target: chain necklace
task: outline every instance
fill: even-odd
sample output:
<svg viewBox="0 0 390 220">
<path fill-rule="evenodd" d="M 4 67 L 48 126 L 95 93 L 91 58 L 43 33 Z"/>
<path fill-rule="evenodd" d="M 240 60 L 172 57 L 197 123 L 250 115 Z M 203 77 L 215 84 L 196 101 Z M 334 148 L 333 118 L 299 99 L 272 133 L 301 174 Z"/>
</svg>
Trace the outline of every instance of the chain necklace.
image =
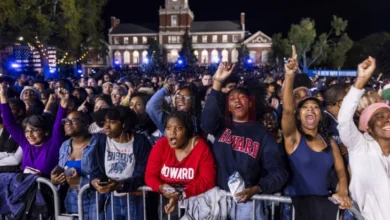
<svg viewBox="0 0 390 220">
<path fill-rule="evenodd" d="M 85 148 L 89 142 L 91 138 L 89 138 L 84 142 L 83 143 L 81 146 L 81 147 L 76 148 L 73 142 L 72 140 L 72 149 L 75 150 L 79 150 Z"/>
</svg>

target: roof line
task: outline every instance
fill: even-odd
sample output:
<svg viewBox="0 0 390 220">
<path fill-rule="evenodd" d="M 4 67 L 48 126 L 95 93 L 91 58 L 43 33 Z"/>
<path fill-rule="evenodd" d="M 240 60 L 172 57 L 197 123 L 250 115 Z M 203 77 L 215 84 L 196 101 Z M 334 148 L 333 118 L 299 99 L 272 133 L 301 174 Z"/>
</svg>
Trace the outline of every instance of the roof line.
<svg viewBox="0 0 390 220">
<path fill-rule="evenodd" d="M 256 35 L 261 34 L 265 36 L 265 38 L 271 41 L 272 41 L 272 38 L 271 38 L 267 35 L 261 31 L 257 31 L 256 33 L 251 36 L 243 42 L 244 44 L 247 43 L 255 38 Z"/>
</svg>

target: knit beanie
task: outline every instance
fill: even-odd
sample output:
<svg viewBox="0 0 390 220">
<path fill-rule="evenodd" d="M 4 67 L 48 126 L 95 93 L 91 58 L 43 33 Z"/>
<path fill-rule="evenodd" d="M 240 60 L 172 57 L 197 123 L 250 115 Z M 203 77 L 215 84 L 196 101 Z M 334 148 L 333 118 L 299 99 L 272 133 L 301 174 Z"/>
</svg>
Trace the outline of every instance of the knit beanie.
<svg viewBox="0 0 390 220">
<path fill-rule="evenodd" d="M 38 90 L 31 86 L 25 86 L 20 95 L 20 99 L 23 100 L 24 100 L 24 96 L 26 91 L 28 90 L 32 90 L 35 94 L 36 93 L 37 98 L 39 99 L 41 98 L 40 93 Z"/>
</svg>

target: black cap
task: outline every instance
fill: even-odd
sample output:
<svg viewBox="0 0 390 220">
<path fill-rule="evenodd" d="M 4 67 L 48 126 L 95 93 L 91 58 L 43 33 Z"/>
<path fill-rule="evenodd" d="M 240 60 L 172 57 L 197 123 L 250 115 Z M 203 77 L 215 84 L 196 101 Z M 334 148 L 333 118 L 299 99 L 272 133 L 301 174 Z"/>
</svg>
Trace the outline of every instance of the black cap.
<svg viewBox="0 0 390 220">
<path fill-rule="evenodd" d="M 321 108 L 322 104 L 321 101 L 315 97 L 309 97 L 305 98 L 299 102 L 297 108 L 301 108 L 305 102 L 312 100 L 316 102 L 317 102 L 317 103 Z"/>
</svg>

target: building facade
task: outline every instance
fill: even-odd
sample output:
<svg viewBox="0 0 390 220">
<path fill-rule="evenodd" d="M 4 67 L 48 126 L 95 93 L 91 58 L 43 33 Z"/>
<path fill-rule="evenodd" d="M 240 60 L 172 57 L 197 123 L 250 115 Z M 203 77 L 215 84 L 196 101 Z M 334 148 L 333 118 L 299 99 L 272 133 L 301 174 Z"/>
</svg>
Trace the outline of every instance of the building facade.
<svg viewBox="0 0 390 220">
<path fill-rule="evenodd" d="M 221 61 L 225 61 L 234 63 L 238 61 L 239 52 L 237 51 L 244 43 L 248 48 L 251 60 L 255 64 L 266 64 L 268 60 L 268 55 L 271 50 L 272 42 L 271 38 L 260 31 L 248 37 L 245 25 L 245 13 L 241 13 L 239 21 L 194 21 L 195 17 L 189 6 L 188 0 L 165 0 L 165 7 L 159 10 L 159 24 L 134 24 L 130 23 L 122 24 L 119 19 L 111 16 L 111 27 L 109 31 L 109 59 L 112 65 L 122 65 L 137 66 L 150 61 L 147 59 L 148 39 L 153 37 L 165 50 L 164 58 L 166 62 L 175 63 L 179 57 L 183 36 L 187 30 L 192 40 L 195 55 L 198 59 L 199 65 L 207 65 Z"/>
</svg>

